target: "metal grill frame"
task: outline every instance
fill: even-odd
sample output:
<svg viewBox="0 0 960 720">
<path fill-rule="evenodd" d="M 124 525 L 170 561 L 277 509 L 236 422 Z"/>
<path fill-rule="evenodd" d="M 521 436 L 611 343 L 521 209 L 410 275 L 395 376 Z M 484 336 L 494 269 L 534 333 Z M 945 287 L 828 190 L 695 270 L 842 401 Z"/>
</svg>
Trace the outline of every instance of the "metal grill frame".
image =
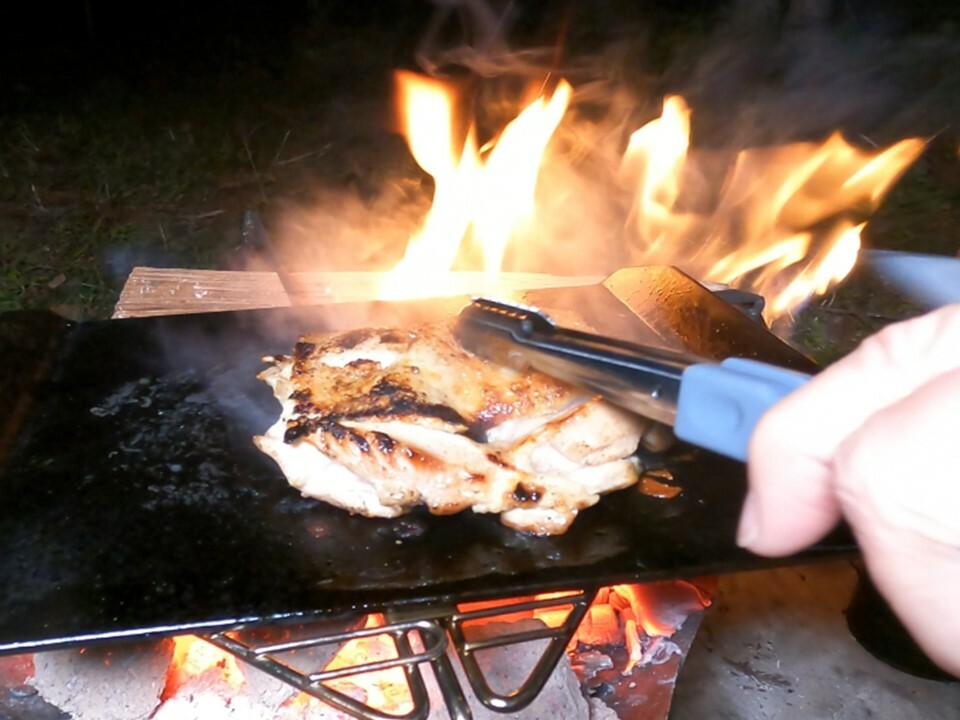
<svg viewBox="0 0 960 720">
<path fill-rule="evenodd" d="M 451 720 L 472 720 L 473 715 L 447 649 L 454 649 L 476 699 L 490 710 L 501 713 L 518 712 L 534 701 L 550 678 L 596 595 L 598 588 L 592 586 L 553 593 L 545 599 L 520 599 L 491 607 L 462 611 L 454 604 L 433 605 L 383 612 L 387 622 L 381 626 L 331 633 L 320 633 L 288 642 L 257 644 L 241 639 L 244 626 L 200 637 L 244 662 L 337 709 L 362 720 L 427 720 L 431 706 L 420 665 L 431 666 Z M 282 658 L 285 653 L 387 634 L 396 644 L 397 658 L 364 663 L 329 671 L 304 672 Z M 410 692 L 413 708 L 404 715 L 389 714 L 358 701 L 324 684 L 329 681 L 394 668 L 402 668 Z M 526 679 L 513 692 L 499 693 L 492 689 L 478 662 L 478 653 L 488 649 L 516 645 L 537 640 L 548 640 L 549 644 Z M 490 620 L 536 609 L 568 608 L 569 612 L 561 626 L 506 634 L 481 640 L 469 640 L 465 631 L 470 622 Z"/>
</svg>

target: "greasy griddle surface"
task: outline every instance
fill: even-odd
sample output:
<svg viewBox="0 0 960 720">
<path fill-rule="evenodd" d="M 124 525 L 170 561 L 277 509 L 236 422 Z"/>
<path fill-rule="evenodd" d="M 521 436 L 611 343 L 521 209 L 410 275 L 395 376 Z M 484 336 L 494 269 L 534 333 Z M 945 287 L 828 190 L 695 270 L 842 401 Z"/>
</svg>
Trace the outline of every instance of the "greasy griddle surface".
<svg viewBox="0 0 960 720">
<path fill-rule="evenodd" d="M 448 598 L 502 595 L 579 583 L 683 576 L 762 566 L 765 562 L 734 547 L 733 537 L 744 485 L 742 465 L 684 447 L 649 462 L 668 467 L 685 492 L 673 500 L 655 499 L 632 488 L 609 496 L 583 514 L 564 536 L 537 539 L 502 527 L 497 517 L 466 513 L 438 518 L 421 511 L 392 521 L 358 517 L 298 496 L 272 461 L 254 448 L 250 439 L 274 421 L 280 407 L 265 384 L 256 380 L 261 354 L 289 352 L 299 332 L 399 320 L 393 307 L 370 305 L 325 314 L 278 310 L 76 324 L 38 323 L 35 314 L 7 314 L 0 324 L 4 393 L 30 387 L 23 378 L 30 358 L 17 350 L 28 339 L 38 358 L 48 346 L 44 379 L 16 403 L 29 408 L 0 467 L 0 652 L 127 635 L 167 634 L 186 629 L 280 620 L 319 613 Z M 605 289 L 595 288 L 589 308 L 635 340 L 671 344 L 615 301 L 603 310 Z M 814 552 L 831 553 L 850 550 L 842 541 Z M 744 317 L 744 333 L 755 332 Z"/>
</svg>

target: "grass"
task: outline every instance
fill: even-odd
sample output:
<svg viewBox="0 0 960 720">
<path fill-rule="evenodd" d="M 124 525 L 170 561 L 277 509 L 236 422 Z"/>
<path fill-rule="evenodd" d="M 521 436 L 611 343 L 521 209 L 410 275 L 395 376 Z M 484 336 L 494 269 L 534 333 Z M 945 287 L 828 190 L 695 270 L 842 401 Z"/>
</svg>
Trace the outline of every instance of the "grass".
<svg viewBox="0 0 960 720">
<path fill-rule="evenodd" d="M 235 37 L 220 38 L 202 53 L 166 55 L 156 48 L 140 56 L 130 49 L 101 58 L 90 50 L 74 52 L 77 69 L 66 64 L 11 82 L 0 102 L 0 310 L 47 307 L 77 319 L 109 317 L 128 270 L 137 264 L 207 268 L 237 265 L 244 250 L 240 233 L 243 212 L 250 208 L 268 215 L 281 201 L 294 201 L 324 183 L 346 186 L 364 174 L 362 154 L 376 155 L 391 169 L 390 151 L 401 147 L 371 119 L 386 116 L 387 82 L 397 40 L 374 28 L 360 35 L 309 27 L 295 35 L 245 42 Z M 353 55 L 361 62 L 341 69 L 342 59 Z M 370 44 L 366 50 L 357 47 L 359 39 Z"/>
<path fill-rule="evenodd" d="M 222 228 L 216 226 L 207 192 L 212 178 L 231 172 L 236 164 L 229 161 L 230 144 L 221 137 L 214 142 L 199 141 L 187 131 L 153 121 L 144 124 L 136 116 L 144 106 L 121 107 L 110 90 L 71 104 L 55 114 L 37 111 L 1 121 L 3 181 L 0 191 L 0 246 L 5 264 L 0 290 L 0 308 L 55 307 L 74 317 L 102 317 L 108 315 L 127 259 L 141 258 L 168 261 L 208 262 L 222 251 Z"/>
<path fill-rule="evenodd" d="M 937 157 L 940 152 L 955 153 L 953 143 L 939 142 L 902 177 L 864 231 L 864 244 L 869 247 L 945 255 L 960 255 L 960 235 L 956 230 L 960 216 L 960 189 L 954 184 L 960 177 L 960 162 L 940 167 Z M 822 298 L 817 298 L 797 314 L 790 332 L 791 342 L 822 364 L 827 364 L 848 353 L 866 337 L 892 322 L 920 314 L 922 309 L 865 269 L 858 268 L 841 284 Z"/>
</svg>

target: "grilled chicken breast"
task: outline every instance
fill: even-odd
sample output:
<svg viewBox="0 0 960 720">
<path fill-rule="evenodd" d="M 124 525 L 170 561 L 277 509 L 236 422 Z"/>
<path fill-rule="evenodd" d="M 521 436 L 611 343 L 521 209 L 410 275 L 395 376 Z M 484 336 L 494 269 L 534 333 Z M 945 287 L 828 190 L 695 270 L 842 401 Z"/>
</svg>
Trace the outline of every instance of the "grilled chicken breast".
<svg viewBox="0 0 960 720">
<path fill-rule="evenodd" d="M 500 513 L 506 525 L 537 534 L 563 533 L 581 509 L 597 503 L 600 494 L 632 485 L 638 477 L 634 452 L 648 423 L 597 398 L 585 396 L 566 384 L 533 371 L 521 373 L 490 363 L 462 349 L 446 325 L 429 325 L 412 330 L 370 329 L 300 338 L 292 355 L 264 358 L 272 365 L 258 376 L 272 387 L 283 408 L 278 422 L 253 442 L 278 463 L 291 484 L 305 494 L 354 512 L 377 517 L 394 517 L 421 503 L 437 514 L 455 513 L 471 507 L 476 512 Z"/>
</svg>

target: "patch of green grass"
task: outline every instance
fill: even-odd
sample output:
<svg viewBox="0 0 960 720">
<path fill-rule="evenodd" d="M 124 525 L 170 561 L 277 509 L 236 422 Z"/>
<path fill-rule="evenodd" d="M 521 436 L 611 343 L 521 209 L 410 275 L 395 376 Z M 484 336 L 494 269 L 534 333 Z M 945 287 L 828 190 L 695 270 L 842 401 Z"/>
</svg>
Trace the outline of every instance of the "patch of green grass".
<svg viewBox="0 0 960 720">
<path fill-rule="evenodd" d="M 0 255 L 4 258 L 3 271 L 0 277 L 0 310 L 43 307 L 51 308 L 73 319 L 109 316 L 117 294 L 117 289 L 106 272 L 100 257 L 102 248 L 121 244 L 131 229 L 126 226 L 112 224 L 91 229 L 88 222 L 82 219 L 61 217 L 36 224 L 43 227 L 42 237 L 32 228 L 25 230 L 0 221 Z"/>
<path fill-rule="evenodd" d="M 919 315 L 922 310 L 866 270 L 857 270 L 833 291 L 822 297 L 815 299 L 794 317 L 781 322 L 781 335 L 787 335 L 793 345 L 823 366 L 830 364 L 855 349 L 865 338 L 891 323 Z"/>
<path fill-rule="evenodd" d="M 289 43 L 270 48 L 227 42 L 209 56 L 127 69 L 117 64 L 106 73 L 59 80 L 57 87 L 36 78 L 13 84 L 12 92 L 0 101 L 0 298 L 1 308 L 56 307 L 83 317 L 108 317 L 128 270 L 135 264 L 205 268 L 235 266 L 243 212 L 253 208 L 268 216 L 281 203 L 308 197 L 322 183 L 345 185 L 354 180 L 372 195 L 392 172 L 398 144 L 383 141 L 392 47 L 400 41 L 375 28 L 351 34 L 320 26 L 306 28 Z M 370 143 L 372 127 L 381 138 Z"/>
<path fill-rule="evenodd" d="M 905 173 L 867 225 L 864 236 L 866 246 L 887 249 L 950 255 L 960 253 L 960 177 L 960 157 L 957 157 L 955 147 L 950 148 L 952 157 L 943 158 L 939 153 L 943 150 L 934 147 Z"/>
<path fill-rule="evenodd" d="M 57 307 L 79 317 L 106 317 L 115 301 L 120 284 L 110 279 L 110 268 L 119 256 L 162 264 L 209 267 L 222 262 L 238 227 L 243 208 L 263 206 L 274 179 L 265 160 L 262 169 L 255 164 L 265 153 L 264 144 L 275 141 L 264 133 L 252 140 L 212 103 L 190 103 L 184 98 L 178 108 L 144 97 L 128 97 L 114 88 L 101 88 L 81 102 L 68 102 L 55 114 L 43 109 L 0 120 L 0 250 L 4 262 L 0 278 L 0 308 Z"/>
</svg>

